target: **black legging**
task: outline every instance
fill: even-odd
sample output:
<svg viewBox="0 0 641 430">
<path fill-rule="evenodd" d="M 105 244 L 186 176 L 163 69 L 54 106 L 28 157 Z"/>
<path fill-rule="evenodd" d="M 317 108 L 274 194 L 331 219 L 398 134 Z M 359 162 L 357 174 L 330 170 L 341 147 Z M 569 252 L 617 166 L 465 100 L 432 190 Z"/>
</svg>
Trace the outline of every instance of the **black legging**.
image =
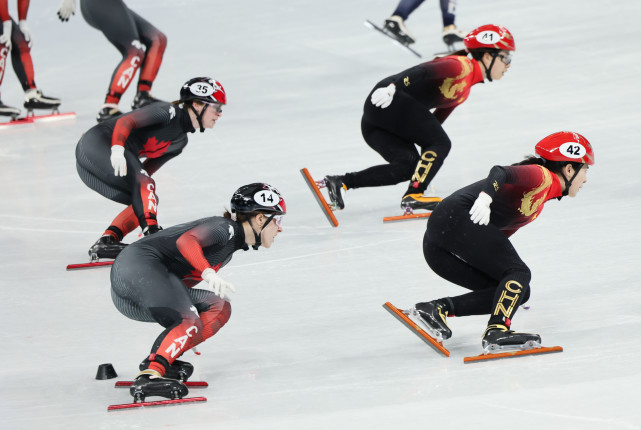
<svg viewBox="0 0 641 430">
<path fill-rule="evenodd" d="M 159 199 L 155 191 L 155 181 L 147 175 L 137 155 L 126 149 L 124 154 L 127 162 L 127 175 L 123 177 L 115 176 L 110 160 L 111 152 L 111 134 L 95 126 L 82 136 L 76 147 L 76 167 L 81 180 L 90 188 L 111 200 L 126 205 L 132 205 L 134 213 L 138 219 L 140 227 L 144 229 L 148 224 L 147 219 L 156 219 L 155 210 Z"/>
<path fill-rule="evenodd" d="M 207 290 L 188 288 L 179 277 L 170 271 L 153 248 L 138 243 L 129 246 L 121 252 L 114 263 L 110 274 L 112 300 L 117 309 L 128 318 L 139 321 L 158 323 L 166 329 L 156 338 L 150 352 L 161 357 L 170 364 L 183 353 L 212 336 L 230 319 L 231 307 L 229 303 Z"/>
<path fill-rule="evenodd" d="M 120 98 L 131 82 L 136 71 L 141 68 L 138 89 L 148 91 L 155 79 L 162 60 L 167 41 L 166 36 L 159 30 L 139 15 L 127 7 L 122 0 L 81 0 L 80 5 L 82 14 L 88 24 L 102 32 L 111 44 L 115 46 L 122 55 L 122 60 L 113 71 L 106 101 L 110 103 L 117 103 Z"/>
<path fill-rule="evenodd" d="M 382 156 L 389 164 L 374 166 L 361 171 L 345 174 L 344 184 L 349 188 L 372 187 L 397 184 L 404 181 L 412 180 L 407 193 L 422 193 L 440 169 L 451 148 L 451 142 L 440 123 L 426 107 L 404 92 L 397 89 L 392 102 L 387 108 L 383 109 L 372 104 L 370 100 L 371 94 L 366 98 L 361 125 L 362 134 L 368 145 Z M 390 82 L 382 81 L 374 89 L 387 86 Z M 416 150 L 416 145 L 420 146 L 420 152 Z"/>
<path fill-rule="evenodd" d="M 531 273 L 527 265 L 523 262 L 507 237 L 496 227 L 490 224 L 483 226 L 472 223 L 468 213 L 470 209 L 455 199 L 448 198 L 439 204 L 429 219 L 423 242 L 425 260 L 433 271 L 444 279 L 468 289 L 473 292 L 451 298 L 454 307 L 453 312 L 458 316 L 491 314 L 497 319 L 504 317 L 511 319 L 520 304 L 525 303 L 529 297 Z"/>
</svg>

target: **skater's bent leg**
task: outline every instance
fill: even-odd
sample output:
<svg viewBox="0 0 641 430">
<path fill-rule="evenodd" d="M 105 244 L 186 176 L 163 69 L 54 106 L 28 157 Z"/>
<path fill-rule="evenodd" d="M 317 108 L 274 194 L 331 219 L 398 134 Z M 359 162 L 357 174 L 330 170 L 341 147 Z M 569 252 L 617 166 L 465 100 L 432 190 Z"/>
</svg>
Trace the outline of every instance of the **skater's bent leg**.
<svg viewBox="0 0 641 430">
<path fill-rule="evenodd" d="M 112 235 L 117 242 L 122 241 L 125 236 L 139 226 L 138 218 L 136 216 L 133 210 L 133 206 L 129 204 L 112 222 L 102 235 Z"/>
<path fill-rule="evenodd" d="M 363 136 L 367 144 L 384 158 L 389 164 L 374 166 L 358 172 L 346 173 L 343 181 L 348 189 L 353 188 L 372 187 L 398 184 L 409 179 L 413 168 L 416 164 L 419 156 L 415 145 L 383 129 L 374 126 L 363 120 L 361 125 Z"/>
<path fill-rule="evenodd" d="M 203 325 L 202 337 L 201 342 L 215 335 L 228 321 L 231 315 L 231 306 L 229 302 L 217 296 L 210 291 L 198 289 L 190 289 L 189 292 L 191 298 L 200 315 Z"/>
<path fill-rule="evenodd" d="M 392 15 L 400 16 L 404 20 L 406 20 L 412 12 L 422 4 L 425 0 L 401 0 L 397 6 L 397 7 Z"/>
<path fill-rule="evenodd" d="M 34 70 L 30 49 L 27 42 L 24 37 L 23 33 L 19 30 L 19 26 L 13 21 L 11 38 L 13 47 L 11 51 L 12 65 L 16 75 L 24 91 L 31 89 L 36 88 Z"/>
<path fill-rule="evenodd" d="M 509 328 L 514 315 L 521 304 L 525 303 L 529 299 L 531 274 L 529 269 L 523 263 L 522 267 L 510 270 L 500 281 L 493 298 L 493 306 L 488 325 L 499 324 Z"/>
<path fill-rule="evenodd" d="M 421 148 L 421 153 L 420 158 L 415 165 L 406 194 L 413 194 L 418 193 L 423 194 L 442 166 L 451 149 L 451 141 L 438 121 L 434 118 L 432 114 L 428 114 L 427 119 L 417 126 L 417 135 L 416 142 Z"/>
<path fill-rule="evenodd" d="M 137 172 L 135 176 L 135 180 L 132 187 L 132 202 L 133 210 L 138 220 L 139 225 L 143 230 L 147 227 L 152 226 L 157 226 L 157 216 L 158 198 L 156 194 L 156 185 L 154 180 L 150 177 L 143 173 Z"/>
<path fill-rule="evenodd" d="M 146 46 L 146 52 L 143 61 L 141 65 L 137 91 L 150 91 L 162 62 L 163 56 L 167 43 L 167 36 L 143 18 L 134 12 L 130 10 L 131 15 L 132 15 L 139 34 L 141 42 Z"/>
<path fill-rule="evenodd" d="M 455 284 L 473 291 L 472 292 L 449 298 L 453 309 L 449 309 L 449 313 L 457 316 L 478 315 L 486 315 L 490 313 L 496 287 L 497 281 L 481 271 L 471 266 L 446 250 L 428 241 L 424 241 L 424 257 L 431 269 L 439 276 Z"/>
<path fill-rule="evenodd" d="M 440 0 L 440 5 L 442 16 L 443 26 L 444 28 L 450 25 L 454 25 L 455 21 L 456 7 L 456 0 Z"/>
</svg>

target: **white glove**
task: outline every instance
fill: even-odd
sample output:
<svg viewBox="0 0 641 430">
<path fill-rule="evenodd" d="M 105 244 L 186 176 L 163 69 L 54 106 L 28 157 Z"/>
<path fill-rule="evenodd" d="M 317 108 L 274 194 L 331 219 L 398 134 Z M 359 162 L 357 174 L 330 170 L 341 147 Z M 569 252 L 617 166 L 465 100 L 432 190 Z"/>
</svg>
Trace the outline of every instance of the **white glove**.
<svg viewBox="0 0 641 430">
<path fill-rule="evenodd" d="M 110 158 L 112 166 L 114 169 L 114 175 L 124 177 L 127 173 L 127 165 L 126 160 L 124 156 L 124 147 L 119 145 L 113 145 L 111 148 L 111 154 Z"/>
<path fill-rule="evenodd" d="M 231 283 L 226 281 L 217 275 L 216 271 L 210 268 L 206 268 L 201 274 L 203 280 L 208 283 L 209 287 L 208 289 L 213 292 L 218 296 L 223 299 L 230 299 L 228 291 L 235 292 L 235 287 Z"/>
<path fill-rule="evenodd" d="M 484 192 L 480 192 L 478 197 L 475 201 L 469 213 L 471 215 L 471 219 L 474 224 L 485 225 L 489 224 L 491 209 L 490 211 L 490 206 L 492 199 L 489 195 Z"/>
<path fill-rule="evenodd" d="M 57 13 L 60 20 L 64 22 L 69 20 L 71 15 L 75 14 L 76 4 L 76 0 L 63 0 Z"/>
<path fill-rule="evenodd" d="M 32 46 L 32 37 L 28 26 L 26 20 L 20 20 L 19 23 L 19 27 L 25 38 L 25 40 L 28 44 L 29 48 L 33 47 Z"/>
<path fill-rule="evenodd" d="M 3 32 L 1 36 L 0 34 L 0 45 L 6 45 L 7 49 L 11 50 L 12 45 L 11 40 L 12 26 L 12 22 L 10 19 L 6 21 L 3 21 L 2 26 L 3 24 Z"/>
<path fill-rule="evenodd" d="M 375 90 L 372 94 L 371 99 L 372 104 L 383 109 L 387 107 L 391 104 L 393 97 L 395 93 L 395 86 L 393 83 L 384 88 L 379 88 Z"/>
</svg>

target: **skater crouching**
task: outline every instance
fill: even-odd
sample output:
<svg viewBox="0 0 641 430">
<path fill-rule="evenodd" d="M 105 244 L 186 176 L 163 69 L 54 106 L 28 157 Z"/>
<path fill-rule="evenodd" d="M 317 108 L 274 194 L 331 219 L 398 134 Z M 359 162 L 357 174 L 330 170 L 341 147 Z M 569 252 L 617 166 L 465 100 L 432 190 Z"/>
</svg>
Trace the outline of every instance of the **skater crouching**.
<svg viewBox="0 0 641 430">
<path fill-rule="evenodd" d="M 187 380 L 193 369 L 191 364 L 177 360 L 182 354 L 211 337 L 229 320 L 231 313 L 229 295 L 236 288 L 217 274 L 231 259 L 233 253 L 241 249 L 271 247 L 277 235 L 282 231 L 281 222 L 286 210 L 285 201 L 276 189 L 264 183 L 254 183 L 239 188 L 231 198 L 231 212 L 226 212 L 223 217 L 210 217 L 174 226 L 129 245 L 116 259 L 111 270 L 112 299 L 117 309 L 130 319 L 146 322 L 156 322 L 165 328 L 153 344 L 150 354 L 140 365 L 140 370 L 130 390 L 136 402 L 143 401 L 145 396 L 184 397 L 188 391 L 185 385 L 175 379 Z"/>
<path fill-rule="evenodd" d="M 485 80 L 492 81 L 501 79 L 510 66 L 512 53 L 515 49 L 513 36 L 505 27 L 494 25 L 484 25 L 470 32 L 465 38 L 464 43 L 467 51 L 460 51 L 448 56 L 423 63 L 380 81 L 369 94 L 365 102 L 361 125 L 362 135 L 367 144 L 384 158 L 387 163 L 343 175 L 328 175 L 324 179 L 332 205 L 339 210 L 344 208 L 343 192 L 349 189 L 393 185 L 406 181 L 410 181 L 401 201 L 401 207 L 407 214 L 417 209 L 431 210 L 440 202 L 441 198 L 424 196 L 424 192 L 441 167 L 451 148 L 451 142 L 442 125 L 453 110 L 468 98 L 472 86 Z"/>
<path fill-rule="evenodd" d="M 147 236 L 160 230 L 157 219 L 158 201 L 155 182 L 151 176 L 168 161 L 181 154 L 188 142 L 188 134 L 199 128 L 201 132 L 208 128 L 213 128 L 222 115 L 222 106 L 226 104 L 226 93 L 219 82 L 207 77 L 197 77 L 189 80 L 180 88 L 180 99 L 172 103 L 157 102 L 118 117 L 107 120 L 89 129 L 78 142 L 76 149 L 77 171 L 82 181 L 90 188 L 111 200 L 127 206 L 115 219 L 88 251 L 92 261 L 102 258 L 115 258 L 126 245 L 121 242 L 125 236 L 139 226 Z"/>
<path fill-rule="evenodd" d="M 471 291 L 467 294 L 415 304 L 415 308 L 422 321 L 447 340 L 453 334 L 446 322 L 446 316 L 491 315 L 481 341 L 484 349 L 525 344 L 529 342 L 540 343 L 539 334 L 518 333 L 511 330 L 511 322 L 519 306 L 529 300 L 531 274 L 529 268 L 520 258 L 509 239 L 512 234 L 537 218 L 548 200 L 565 196 L 575 197 L 585 182 L 588 166 L 594 165 L 594 153 L 591 145 L 581 134 L 570 132 L 558 132 L 544 138 L 535 147 L 536 157 L 531 157 L 511 166 L 494 166 L 487 178 L 462 188 L 443 200 L 431 214 L 423 240 L 424 257 L 431 269 L 441 277 Z"/>
</svg>

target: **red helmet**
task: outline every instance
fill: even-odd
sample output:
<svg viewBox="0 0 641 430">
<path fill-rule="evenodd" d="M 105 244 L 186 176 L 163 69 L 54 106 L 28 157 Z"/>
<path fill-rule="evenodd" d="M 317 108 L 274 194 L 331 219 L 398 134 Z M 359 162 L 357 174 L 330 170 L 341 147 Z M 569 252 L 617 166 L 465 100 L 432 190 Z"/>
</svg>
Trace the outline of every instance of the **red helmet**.
<svg viewBox="0 0 641 430">
<path fill-rule="evenodd" d="M 514 38 L 507 28 L 499 25 L 489 24 L 478 27 L 465 36 L 463 43 L 468 50 L 483 49 L 491 49 L 515 51 L 515 47 Z"/>
<path fill-rule="evenodd" d="M 547 160 L 554 161 L 577 162 L 584 163 L 590 165 L 594 165 L 594 153 L 591 145 L 587 139 L 578 133 L 566 131 L 562 131 L 549 135 L 536 144 L 535 151 L 537 155 Z"/>
</svg>

